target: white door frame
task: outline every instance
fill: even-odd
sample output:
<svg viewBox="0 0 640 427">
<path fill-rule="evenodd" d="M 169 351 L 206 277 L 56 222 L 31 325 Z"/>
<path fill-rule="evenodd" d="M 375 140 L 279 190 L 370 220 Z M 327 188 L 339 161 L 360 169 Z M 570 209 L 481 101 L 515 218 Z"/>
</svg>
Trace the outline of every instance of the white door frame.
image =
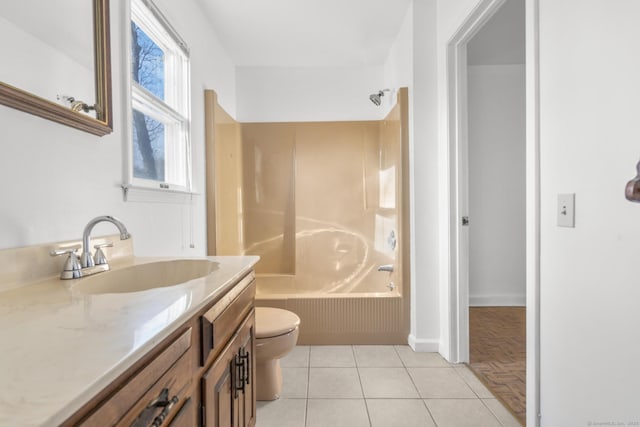
<svg viewBox="0 0 640 427">
<path fill-rule="evenodd" d="M 467 62 L 467 44 L 507 0 L 482 0 L 469 16 L 449 42 L 447 48 L 448 91 L 449 107 L 449 187 L 450 261 L 450 301 L 452 306 L 450 311 L 451 345 L 450 354 L 452 359 L 458 362 L 469 362 L 468 307 L 469 280 L 468 265 L 468 227 L 461 225 L 461 218 L 468 215 L 468 137 Z"/>
<path fill-rule="evenodd" d="M 449 183 L 449 312 L 450 360 L 458 362 L 469 362 L 469 352 L 468 303 L 469 299 L 468 243 L 468 227 L 461 226 L 461 218 L 468 215 L 468 142 L 467 101 L 467 43 L 507 0 L 481 0 L 447 44 L 448 135 Z M 539 213 L 540 209 L 539 184 L 540 175 L 539 154 L 539 88 L 538 21 L 538 0 L 526 0 L 526 208 L 526 241 L 527 345 L 527 426 L 539 426 L 540 398 L 540 343 L 539 327 L 540 317 L 539 297 L 540 251 Z"/>
</svg>

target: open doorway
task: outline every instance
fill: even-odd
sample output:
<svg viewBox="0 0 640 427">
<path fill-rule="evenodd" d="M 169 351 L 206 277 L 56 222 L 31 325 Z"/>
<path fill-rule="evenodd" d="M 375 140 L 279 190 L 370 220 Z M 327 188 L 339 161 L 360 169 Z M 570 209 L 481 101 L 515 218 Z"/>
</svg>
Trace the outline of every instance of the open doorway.
<svg viewBox="0 0 640 427">
<path fill-rule="evenodd" d="M 527 245 L 526 241 L 527 213 L 527 158 L 525 54 L 525 0 L 483 1 L 450 44 L 449 63 L 453 76 L 449 90 L 453 98 L 451 116 L 451 157 L 452 241 L 453 314 L 452 321 L 458 332 L 456 352 L 459 361 L 468 363 L 477 376 L 511 411 L 524 425 L 526 417 L 526 343 Z"/>
<path fill-rule="evenodd" d="M 507 0 L 467 44 L 468 156 L 468 208 L 469 218 L 468 257 L 469 267 L 469 367 L 511 411 L 524 425 L 526 414 L 526 190 L 525 13 L 524 0 Z"/>
</svg>

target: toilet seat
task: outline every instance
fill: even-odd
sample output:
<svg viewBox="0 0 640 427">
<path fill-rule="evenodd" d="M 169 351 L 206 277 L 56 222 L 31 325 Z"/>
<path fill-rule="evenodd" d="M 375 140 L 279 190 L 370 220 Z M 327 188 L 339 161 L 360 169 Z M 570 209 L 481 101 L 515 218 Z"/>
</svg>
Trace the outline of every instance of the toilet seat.
<svg viewBox="0 0 640 427">
<path fill-rule="evenodd" d="M 296 314 L 286 310 L 276 308 L 264 307 L 258 307 L 255 309 L 256 321 L 256 330 L 255 334 L 257 339 L 271 338 L 287 334 L 295 330 L 300 325 L 300 319 Z"/>
</svg>

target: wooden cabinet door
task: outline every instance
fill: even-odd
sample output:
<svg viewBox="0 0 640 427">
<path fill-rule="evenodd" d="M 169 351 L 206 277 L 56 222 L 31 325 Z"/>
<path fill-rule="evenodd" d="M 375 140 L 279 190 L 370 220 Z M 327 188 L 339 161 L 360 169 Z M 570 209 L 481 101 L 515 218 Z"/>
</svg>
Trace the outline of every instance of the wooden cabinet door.
<svg viewBox="0 0 640 427">
<path fill-rule="evenodd" d="M 255 343 L 254 336 L 255 322 L 254 311 L 252 310 L 228 344 L 207 372 L 203 375 L 202 386 L 203 423 L 205 427 L 246 427 L 255 425 L 255 382 L 254 378 L 255 364 L 253 356 L 255 352 Z"/>
<path fill-rule="evenodd" d="M 207 427 L 235 427 L 233 414 L 234 408 L 234 388 L 233 381 L 235 380 L 233 370 L 235 353 L 239 345 L 233 340 L 226 348 L 203 377 L 202 397 L 203 413 L 203 424 Z"/>
<path fill-rule="evenodd" d="M 239 395 L 237 402 L 237 411 L 239 419 L 239 427 L 249 427 L 255 425 L 255 415 L 256 411 L 255 398 L 255 346 L 255 326 L 254 313 L 252 312 L 248 317 L 239 332 L 240 347 L 239 353 L 245 365 L 244 370 L 244 375 L 246 378 L 244 389 Z"/>
</svg>

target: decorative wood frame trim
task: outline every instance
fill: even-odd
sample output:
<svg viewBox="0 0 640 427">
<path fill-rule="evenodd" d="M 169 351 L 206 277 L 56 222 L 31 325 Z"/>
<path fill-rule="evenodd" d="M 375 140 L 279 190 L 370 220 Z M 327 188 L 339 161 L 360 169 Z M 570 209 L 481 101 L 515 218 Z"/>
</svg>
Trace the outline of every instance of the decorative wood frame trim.
<svg viewBox="0 0 640 427">
<path fill-rule="evenodd" d="M 109 0 L 94 0 L 93 4 L 94 14 L 94 58 L 96 89 L 96 119 L 83 113 L 73 111 L 69 108 L 65 107 L 0 81 L 0 103 L 7 106 L 62 124 L 96 135 L 101 136 L 111 133 L 113 129 L 112 108 L 111 81 L 110 40 Z"/>
</svg>

